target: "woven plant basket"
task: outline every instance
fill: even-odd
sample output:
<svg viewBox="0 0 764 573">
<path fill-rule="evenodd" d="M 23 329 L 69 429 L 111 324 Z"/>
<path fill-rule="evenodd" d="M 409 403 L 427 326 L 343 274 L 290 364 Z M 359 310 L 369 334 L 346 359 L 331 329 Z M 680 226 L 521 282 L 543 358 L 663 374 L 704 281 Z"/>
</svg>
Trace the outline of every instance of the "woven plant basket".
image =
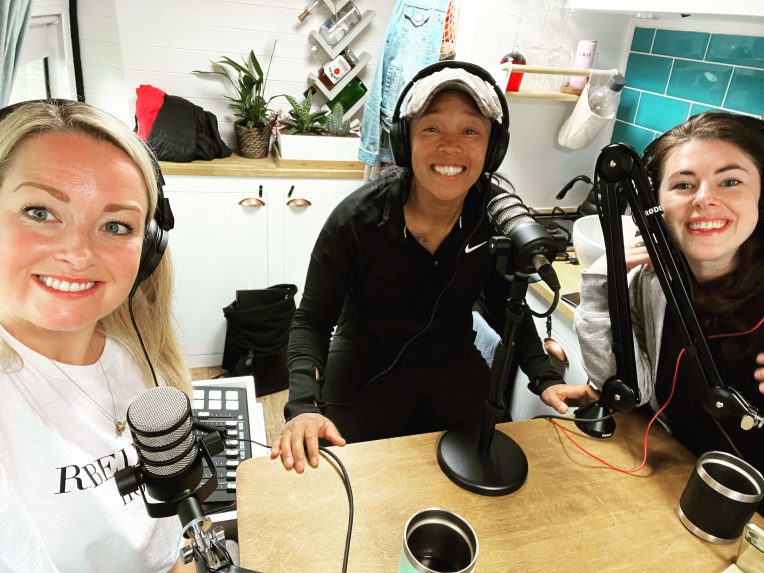
<svg viewBox="0 0 764 573">
<path fill-rule="evenodd" d="M 237 141 L 239 153 L 242 157 L 249 158 L 263 158 L 268 156 L 271 129 L 269 125 L 261 128 L 249 128 L 235 123 L 234 125 Z"/>
</svg>

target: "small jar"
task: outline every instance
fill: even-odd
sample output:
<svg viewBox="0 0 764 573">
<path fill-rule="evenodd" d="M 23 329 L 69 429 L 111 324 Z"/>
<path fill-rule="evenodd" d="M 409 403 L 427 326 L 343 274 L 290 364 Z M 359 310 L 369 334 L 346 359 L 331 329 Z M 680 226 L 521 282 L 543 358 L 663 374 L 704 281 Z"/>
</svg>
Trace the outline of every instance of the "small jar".
<svg viewBox="0 0 764 573">
<path fill-rule="evenodd" d="M 357 59 L 354 53 L 348 47 L 334 59 L 329 62 L 319 69 L 318 77 L 324 86 L 330 90 L 356 65 Z"/>
</svg>

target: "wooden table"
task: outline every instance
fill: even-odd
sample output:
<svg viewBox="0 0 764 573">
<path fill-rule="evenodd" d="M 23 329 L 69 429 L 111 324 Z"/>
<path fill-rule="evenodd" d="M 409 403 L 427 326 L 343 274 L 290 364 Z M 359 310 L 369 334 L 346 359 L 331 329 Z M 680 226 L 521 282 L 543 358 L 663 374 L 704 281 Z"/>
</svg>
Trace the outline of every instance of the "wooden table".
<svg viewBox="0 0 764 573">
<path fill-rule="evenodd" d="M 650 433 L 648 465 L 635 476 L 615 472 L 587 457 L 546 420 L 535 420 L 498 426 L 524 449 L 530 467 L 527 482 L 515 493 L 501 497 L 484 497 L 460 489 L 441 472 L 436 459 L 437 433 L 355 444 L 333 450 L 347 467 L 354 493 L 355 513 L 349 572 L 396 572 L 405 521 L 416 511 L 428 507 L 446 507 L 467 519 L 476 531 L 480 547 L 477 570 L 483 573 L 526 572 L 720 572 L 733 562 L 739 544 L 714 545 L 698 539 L 683 527 L 676 514 L 679 497 L 695 463 L 691 455 L 660 428 L 653 428 Z M 270 573 L 281 571 L 340 572 L 347 519 L 347 498 L 341 478 L 327 458 L 322 458 L 318 469 L 299 474 L 285 471 L 279 462 L 263 458 L 248 460 L 239 467 L 237 476 L 239 533 L 242 566 Z M 641 463 L 644 420 L 636 416 L 619 416 L 616 434 L 606 441 L 587 437 L 569 423 L 563 422 L 578 442 L 616 466 L 631 468 Z"/>
</svg>

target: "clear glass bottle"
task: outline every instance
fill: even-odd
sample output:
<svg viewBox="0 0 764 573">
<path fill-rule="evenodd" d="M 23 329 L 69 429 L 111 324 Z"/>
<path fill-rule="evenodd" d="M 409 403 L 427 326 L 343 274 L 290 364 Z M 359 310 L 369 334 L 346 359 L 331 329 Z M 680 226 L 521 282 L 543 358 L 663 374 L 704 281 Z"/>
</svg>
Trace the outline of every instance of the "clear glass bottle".
<svg viewBox="0 0 764 573">
<path fill-rule="evenodd" d="M 520 47 L 518 41 L 520 28 L 523 18 L 522 16 L 516 16 L 517 25 L 513 45 L 511 51 L 503 56 L 500 61 L 501 65 L 510 61 L 513 65 L 525 65 L 527 62 L 525 57 L 520 51 Z M 519 91 L 520 85 L 524 74 L 513 70 L 508 76 L 505 92 L 515 92 Z"/>
<path fill-rule="evenodd" d="M 625 79 L 623 75 L 616 74 L 610 78 L 606 84 L 589 93 L 588 101 L 589 105 L 592 112 L 601 117 L 609 118 L 615 114 L 618 106 L 621 91 L 625 85 Z"/>
<path fill-rule="evenodd" d="M 361 15 L 358 9 L 353 2 L 347 2 L 337 13 L 334 19 L 329 19 L 324 22 L 318 32 L 331 47 L 335 45 L 361 20 Z"/>
<path fill-rule="evenodd" d="M 305 19 L 311 12 L 319 2 L 321 0 L 313 0 L 298 16 L 298 18 L 301 22 L 305 20 Z"/>
</svg>

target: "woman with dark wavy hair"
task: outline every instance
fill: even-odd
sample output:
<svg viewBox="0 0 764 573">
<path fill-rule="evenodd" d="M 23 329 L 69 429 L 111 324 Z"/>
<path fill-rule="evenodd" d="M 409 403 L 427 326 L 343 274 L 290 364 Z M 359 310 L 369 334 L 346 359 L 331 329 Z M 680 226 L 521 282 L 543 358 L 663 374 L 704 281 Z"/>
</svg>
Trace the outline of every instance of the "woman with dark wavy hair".
<svg viewBox="0 0 764 573">
<path fill-rule="evenodd" d="M 764 122 L 754 118 L 720 112 L 708 112 L 693 117 L 656 139 L 645 152 L 644 160 L 654 183 L 667 226 L 691 273 L 693 305 L 706 336 L 748 331 L 760 323 L 764 314 L 764 250 L 762 180 L 764 169 Z M 668 401 L 674 382 L 674 371 L 683 338 L 666 305 L 666 300 L 645 247 L 639 243 L 625 247 L 637 364 L 637 376 L 643 402 L 655 411 Z M 764 467 L 764 436 L 760 430 L 743 431 L 735 421 L 717 424 L 700 406 L 706 385 L 694 360 L 682 359 L 677 375 L 674 394 L 662 417 L 676 438 L 697 456 L 706 451 L 718 449 L 739 454 L 762 471 Z M 599 388 L 617 369 L 607 340 L 613 340 L 608 309 L 606 260 L 604 256 L 582 274 L 581 304 L 576 311 L 575 324 L 585 368 L 592 383 Z M 764 328 L 758 328 L 749 335 L 708 340 L 718 371 L 726 384 L 738 390 L 760 412 L 764 412 Z M 541 400 L 563 413 L 583 396 L 582 386 L 556 385 L 543 392 Z"/>
</svg>

